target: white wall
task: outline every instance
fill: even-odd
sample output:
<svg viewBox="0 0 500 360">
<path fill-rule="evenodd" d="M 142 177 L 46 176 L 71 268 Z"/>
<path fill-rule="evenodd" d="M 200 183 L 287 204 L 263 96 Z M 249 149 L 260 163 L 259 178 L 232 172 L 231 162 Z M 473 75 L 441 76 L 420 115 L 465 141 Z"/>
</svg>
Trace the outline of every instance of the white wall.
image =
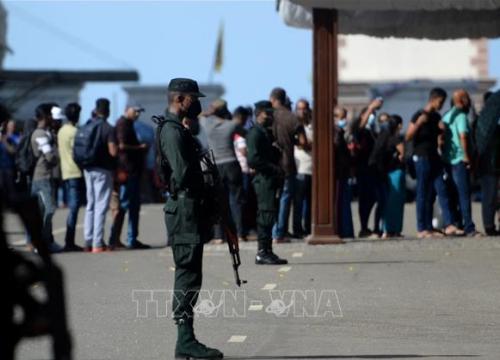
<svg viewBox="0 0 500 360">
<path fill-rule="evenodd" d="M 413 79 L 430 79 L 434 80 L 471 78 L 476 79 L 481 75 L 478 66 L 474 65 L 474 61 L 479 57 L 487 59 L 487 52 L 479 54 L 478 43 L 467 39 L 439 41 L 408 39 L 381 39 L 360 35 L 340 36 L 339 63 L 339 75 L 341 81 L 388 81 L 397 80 L 401 81 Z"/>
</svg>

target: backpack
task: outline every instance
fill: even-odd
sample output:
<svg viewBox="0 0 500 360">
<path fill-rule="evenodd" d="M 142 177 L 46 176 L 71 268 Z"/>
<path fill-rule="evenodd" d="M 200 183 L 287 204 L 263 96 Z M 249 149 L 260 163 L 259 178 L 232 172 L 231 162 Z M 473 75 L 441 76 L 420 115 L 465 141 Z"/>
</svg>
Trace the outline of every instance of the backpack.
<svg viewBox="0 0 500 360">
<path fill-rule="evenodd" d="M 153 116 L 152 118 L 153 122 L 157 124 L 155 139 L 156 156 L 155 161 L 155 167 L 156 173 L 159 179 L 158 187 L 165 192 L 170 190 L 170 180 L 172 173 L 172 169 L 169 163 L 167 158 L 163 155 L 161 147 L 161 132 L 164 125 L 170 120 L 166 120 L 164 116 Z"/>
<path fill-rule="evenodd" d="M 31 138 L 34 131 L 35 130 L 31 130 L 24 135 L 21 139 L 17 147 L 15 155 L 15 165 L 18 172 L 22 175 L 26 175 L 30 176 L 32 175 L 38 159 L 35 157 L 31 143 Z"/>
<path fill-rule="evenodd" d="M 99 120 L 93 120 L 91 119 L 83 126 L 78 129 L 74 139 L 73 156 L 74 161 L 79 167 L 84 169 L 92 166 L 96 164 L 99 157 L 101 145 L 102 145 L 101 136 L 103 121 Z"/>
</svg>

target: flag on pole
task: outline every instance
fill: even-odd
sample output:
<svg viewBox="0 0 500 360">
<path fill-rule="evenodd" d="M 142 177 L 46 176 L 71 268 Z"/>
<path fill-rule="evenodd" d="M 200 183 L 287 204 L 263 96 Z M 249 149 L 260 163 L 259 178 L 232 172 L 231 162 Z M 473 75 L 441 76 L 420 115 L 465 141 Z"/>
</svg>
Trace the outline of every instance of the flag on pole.
<svg viewBox="0 0 500 360">
<path fill-rule="evenodd" d="M 215 72 L 220 73 L 223 65 L 223 51 L 224 43 L 223 45 L 224 37 L 224 27 L 222 22 L 219 29 L 219 30 L 216 47 L 215 59 L 214 64 L 214 70 Z"/>
</svg>

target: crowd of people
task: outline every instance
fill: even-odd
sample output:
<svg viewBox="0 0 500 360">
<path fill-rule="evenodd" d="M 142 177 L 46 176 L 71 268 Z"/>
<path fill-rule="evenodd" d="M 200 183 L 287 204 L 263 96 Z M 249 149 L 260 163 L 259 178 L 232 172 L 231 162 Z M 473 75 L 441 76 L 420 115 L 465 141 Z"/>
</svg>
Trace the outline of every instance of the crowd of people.
<svg viewBox="0 0 500 360">
<path fill-rule="evenodd" d="M 472 218 L 471 201 L 471 178 L 480 178 L 483 223 L 486 234 L 490 236 L 499 235 L 495 223 L 495 214 L 498 208 L 498 175 L 500 171 L 500 143 L 499 118 L 491 119 L 486 116 L 476 116 L 469 94 L 461 88 L 453 93 L 449 109 L 441 116 L 440 112 L 445 104 L 448 95 L 442 88 L 435 88 L 430 91 L 428 102 L 412 116 L 405 134 L 402 134 L 403 120 L 398 114 L 379 113 L 383 107 L 383 98 L 376 98 L 353 120 L 347 121 L 347 111 L 340 106 L 335 109 L 336 174 L 339 188 L 338 213 L 339 235 L 345 237 L 354 237 L 351 209 L 352 190 L 354 184 L 357 191 L 360 226 L 359 237 L 381 238 L 401 237 L 406 196 L 406 173 L 416 180 L 416 212 L 417 234 L 419 238 L 467 235 L 477 237 L 482 235 L 477 230 Z M 492 119 L 494 123 L 488 136 L 475 130 Z M 487 102 L 492 93 L 488 92 L 484 96 L 485 109 L 497 107 L 498 98 Z M 442 227 L 432 221 L 437 215 L 433 205 L 438 198 Z M 373 229 L 369 228 L 368 222 L 373 208 Z M 484 152 L 477 152 L 477 143 L 483 143 Z"/>
<path fill-rule="evenodd" d="M 2 131 L 1 153 L 1 184 L 7 191 L 31 194 L 38 197 L 43 220 L 43 236 L 52 252 L 67 251 L 83 251 L 97 253 L 120 248 L 141 249 L 150 247 L 138 240 L 139 226 L 140 198 L 139 183 L 145 167 L 148 144 L 140 141 L 134 125 L 144 109 L 135 105 L 128 105 L 123 116 L 118 119 L 114 127 L 107 122 L 110 112 L 110 101 L 102 98 L 96 101 L 96 105 L 89 120 L 79 128 L 81 106 L 77 103 L 69 103 L 63 110 L 57 103 L 41 103 L 35 110 L 35 116 L 24 123 L 22 135 L 16 133 L 14 121 L 9 121 Z M 62 201 L 68 208 L 64 246 L 55 243 L 52 228 L 52 219 L 58 206 L 59 190 L 64 194 Z M 85 243 L 82 248 L 75 243 L 75 235 L 80 207 L 86 203 L 83 231 Z M 113 219 L 109 234 L 109 242 L 105 241 L 104 227 L 107 213 L 110 207 Z M 128 212 L 128 228 L 126 245 L 119 240 L 124 218 Z M 26 232 L 28 247 L 32 249 L 29 232 Z"/>
<path fill-rule="evenodd" d="M 488 138 L 487 151 L 479 155 L 474 144 L 479 140 L 475 130 L 478 120 L 469 95 L 464 89 L 453 92 L 450 108 L 441 116 L 448 95 L 442 88 L 431 89 L 428 101 L 410 120 L 406 133 L 402 134 L 404 121 L 400 115 L 382 112 L 384 103 L 382 98 L 375 98 L 356 117 L 340 105 L 333 109 L 336 183 L 338 190 L 336 218 L 339 237 L 355 238 L 351 209 L 352 198 L 357 194 L 360 228 L 358 238 L 387 238 L 403 236 L 404 205 L 407 199 L 406 179 L 408 175 L 416 180 L 416 224 L 419 238 L 450 236 L 481 236 L 472 220 L 471 199 L 471 176 L 480 180 L 483 224 L 487 235 L 498 235 L 495 218 L 498 207 L 498 176 L 500 172 L 500 125 L 496 125 L 494 136 Z M 138 240 L 141 199 L 141 180 L 145 174 L 148 152 L 154 150 L 154 140 L 141 138 L 137 121 L 144 108 L 130 103 L 114 127 L 109 123 L 110 103 L 108 99 L 99 98 L 88 122 L 80 126 L 81 106 L 72 102 L 63 108 L 55 103 L 43 103 L 36 108 L 34 118 L 24 122 L 22 134 L 16 131 L 16 124 L 12 119 L 3 127 L 0 145 L 0 184 L 10 191 L 25 191 L 38 196 L 43 217 L 44 238 L 49 242 L 51 251 L 85 251 L 97 253 L 121 248 L 142 249 L 150 247 Z M 253 147 L 261 146 L 258 135 L 247 138 L 253 127 L 261 124 L 278 155 L 276 172 L 280 190 L 276 199 L 277 211 L 269 229 L 274 243 L 289 242 L 291 238 L 303 238 L 311 233 L 312 151 L 314 125 L 311 104 L 305 99 L 299 99 L 294 106 L 283 88 L 274 88 L 269 97 L 273 121 L 258 123 L 256 110 L 239 105 L 232 113 L 224 100 L 216 100 L 198 116 L 187 117 L 181 122 L 194 135 L 202 148 L 212 150 L 222 180 L 229 197 L 231 213 L 240 241 L 247 241 L 251 230 L 258 229 L 263 214 L 256 211 L 260 188 L 256 181 L 256 167 L 266 173 L 265 162 Z M 63 189 L 65 205 L 69 208 L 64 246 L 58 246 L 52 234 L 52 218 L 58 206 L 58 189 Z M 83 233 L 85 243 L 83 248 L 74 243 L 79 209 L 86 203 Z M 105 219 L 109 208 L 113 218 L 107 242 L 105 236 Z M 124 218 L 128 212 L 128 228 L 125 245 L 120 239 Z M 215 226 L 212 243 L 223 242 L 223 231 Z M 436 198 L 443 226 L 434 224 Z M 369 219 L 373 212 L 373 227 L 369 228 Z M 484 95 L 485 102 L 491 92 Z"/>
</svg>

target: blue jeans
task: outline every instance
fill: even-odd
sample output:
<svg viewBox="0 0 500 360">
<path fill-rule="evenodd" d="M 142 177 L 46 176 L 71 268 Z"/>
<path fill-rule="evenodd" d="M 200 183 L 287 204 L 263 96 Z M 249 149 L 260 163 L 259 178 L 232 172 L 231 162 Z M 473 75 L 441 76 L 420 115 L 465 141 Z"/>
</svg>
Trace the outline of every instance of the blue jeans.
<svg viewBox="0 0 500 360">
<path fill-rule="evenodd" d="M 293 205 L 293 230 L 294 234 L 307 235 L 311 233 L 311 200 L 312 180 L 312 176 L 307 174 L 297 174 L 295 181 L 295 193 Z"/>
<path fill-rule="evenodd" d="M 376 205 L 374 217 L 374 232 L 379 233 L 383 230 L 383 220 L 385 215 L 387 199 L 388 195 L 388 188 L 387 179 L 378 177 L 380 176 L 375 176 L 373 179 L 373 185 L 375 192 L 375 197 Z"/>
<path fill-rule="evenodd" d="M 481 177 L 482 204 L 482 216 L 484 228 L 486 230 L 495 230 L 495 215 L 497 208 L 497 176 L 492 174 L 486 174 Z"/>
<path fill-rule="evenodd" d="M 141 203 L 140 200 L 140 175 L 130 175 L 126 183 L 121 185 L 120 186 L 120 213 L 124 214 L 128 211 L 128 222 L 127 243 L 129 247 L 136 242 L 139 231 L 139 216 Z"/>
<path fill-rule="evenodd" d="M 272 232 L 273 232 L 273 238 L 283 238 L 288 229 L 288 222 L 290 211 L 290 207 L 292 200 L 294 196 L 295 175 L 290 175 L 285 178 L 279 204 L 279 209 L 277 222 L 274 224 Z"/>
<path fill-rule="evenodd" d="M 449 226 L 452 222 L 448 195 L 446 186 L 443 178 L 444 172 L 442 164 L 439 159 L 430 159 L 426 157 L 415 157 L 415 167 L 417 179 L 416 197 L 417 219 L 417 231 L 433 231 L 432 223 L 433 213 L 434 191 L 437 194 L 443 217 L 444 227 Z"/>
<path fill-rule="evenodd" d="M 461 162 L 451 166 L 451 172 L 454 183 L 458 194 L 458 198 L 465 232 L 468 233 L 474 232 L 476 229 L 472 219 L 471 204 L 470 194 L 469 175 L 469 171 L 466 167 L 465 163 Z"/>
<path fill-rule="evenodd" d="M 351 209 L 352 191 L 347 179 L 338 179 L 337 182 L 337 207 L 336 211 L 337 215 L 338 235 L 342 238 L 354 238 L 354 232 Z"/>
<path fill-rule="evenodd" d="M 83 178 L 72 178 L 64 181 L 64 185 L 66 193 L 66 199 L 69 211 L 66 223 L 67 227 L 65 239 L 65 245 L 70 246 L 75 244 L 75 233 L 78 216 L 79 209 L 82 204 L 82 192 Z"/>
<path fill-rule="evenodd" d="M 405 196 L 406 189 L 405 188 L 405 173 L 401 168 L 388 173 L 389 186 L 386 209 L 384 216 L 384 232 L 391 234 L 400 234 L 402 230 L 404 212 Z"/>
<path fill-rule="evenodd" d="M 84 224 L 84 238 L 87 246 L 92 246 L 95 248 L 104 246 L 104 228 L 107 210 L 108 212 L 112 188 L 112 178 L 111 171 L 103 168 L 90 168 L 84 170 L 87 203 Z"/>
<path fill-rule="evenodd" d="M 52 181 L 48 179 L 41 180 L 36 180 L 32 182 L 32 195 L 37 196 L 38 198 L 40 209 L 41 210 L 43 223 L 42 228 L 42 237 L 47 244 L 54 242 L 54 238 L 52 232 L 52 219 L 55 213 L 56 208 L 55 197 L 55 187 Z"/>
</svg>

